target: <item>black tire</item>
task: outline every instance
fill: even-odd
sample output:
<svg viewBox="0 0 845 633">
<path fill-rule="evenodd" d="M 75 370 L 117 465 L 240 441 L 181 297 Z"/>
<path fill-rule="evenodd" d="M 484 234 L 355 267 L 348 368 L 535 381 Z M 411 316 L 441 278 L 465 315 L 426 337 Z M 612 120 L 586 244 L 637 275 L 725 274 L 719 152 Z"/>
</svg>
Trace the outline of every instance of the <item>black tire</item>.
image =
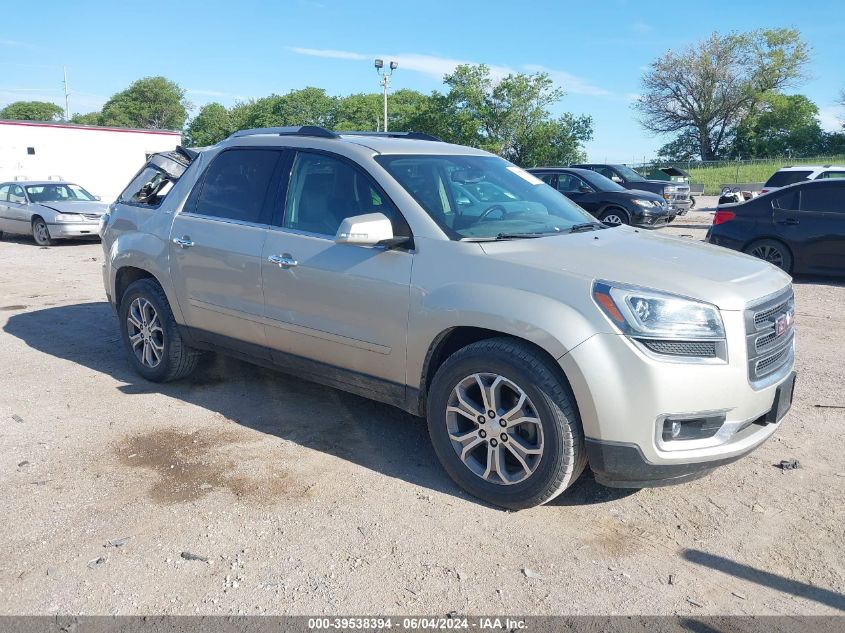
<svg viewBox="0 0 845 633">
<path fill-rule="evenodd" d="M 607 224 L 607 219 L 615 217 L 619 218 L 622 221 L 618 223 L 616 222 L 610 223 L 609 226 L 619 226 L 620 224 L 629 225 L 631 224 L 630 215 L 623 209 L 615 207 L 611 207 L 603 211 L 599 216 L 599 220 Z"/>
<path fill-rule="evenodd" d="M 32 221 L 32 234 L 35 242 L 40 246 L 51 246 L 55 244 L 55 240 L 50 237 L 49 229 L 43 218 L 36 216 Z"/>
<path fill-rule="evenodd" d="M 767 239 L 763 239 L 750 243 L 744 250 L 745 253 L 762 259 L 780 268 L 786 272 L 791 273 L 793 265 L 793 257 L 788 247 L 783 243 L 777 240 Z"/>
<path fill-rule="evenodd" d="M 120 302 L 118 312 L 121 335 L 131 365 L 143 378 L 155 382 L 168 382 L 182 378 L 195 371 L 201 353 L 188 346 L 184 341 L 179 331 L 167 298 L 161 286 L 153 279 L 146 278 L 134 282 L 127 288 Z M 148 366 L 139 358 L 130 342 L 129 323 L 128 319 L 130 310 L 136 298 L 150 303 L 157 314 L 161 329 L 160 343 L 163 348 L 157 366 Z"/>
<path fill-rule="evenodd" d="M 492 504 L 512 509 L 521 509 L 544 504 L 560 494 L 578 478 L 587 463 L 580 419 L 571 390 L 558 371 L 529 345 L 509 338 L 497 338 L 478 342 L 461 349 L 446 360 L 436 373 L 429 392 L 427 417 L 430 438 L 441 464 L 456 483 L 469 493 Z M 473 472 L 460 458 L 448 436 L 446 408 L 456 384 L 477 373 L 499 374 L 519 385 L 530 400 L 541 422 L 543 437 L 543 449 L 534 471 L 523 480 L 508 485 L 489 481 Z M 486 440 L 481 449 L 494 442 L 496 438 Z"/>
</svg>

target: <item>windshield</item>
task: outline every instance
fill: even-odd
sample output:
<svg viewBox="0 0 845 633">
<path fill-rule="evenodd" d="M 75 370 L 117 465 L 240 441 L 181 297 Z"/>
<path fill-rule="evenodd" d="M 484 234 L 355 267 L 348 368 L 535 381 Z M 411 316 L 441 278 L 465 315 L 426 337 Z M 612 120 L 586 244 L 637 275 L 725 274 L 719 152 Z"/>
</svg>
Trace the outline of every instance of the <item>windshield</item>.
<svg viewBox="0 0 845 633">
<path fill-rule="evenodd" d="M 511 239 L 564 232 L 576 225 L 587 223 L 600 225 L 588 213 L 534 176 L 500 158 L 489 156 L 383 155 L 375 158 L 415 199 L 452 239 Z"/>
<path fill-rule="evenodd" d="M 35 202 L 76 201 L 96 201 L 95 197 L 84 189 L 76 184 L 44 184 L 38 185 L 27 186 L 26 190 L 30 200 Z"/>
<path fill-rule="evenodd" d="M 581 169 L 572 172 L 585 180 L 596 189 L 603 192 L 614 191 L 628 191 L 627 189 L 603 175 L 591 170 L 582 170 Z"/>
<path fill-rule="evenodd" d="M 646 179 L 637 172 L 630 168 L 626 166 L 622 165 L 615 165 L 614 167 L 622 176 L 626 181 L 645 181 Z"/>
</svg>

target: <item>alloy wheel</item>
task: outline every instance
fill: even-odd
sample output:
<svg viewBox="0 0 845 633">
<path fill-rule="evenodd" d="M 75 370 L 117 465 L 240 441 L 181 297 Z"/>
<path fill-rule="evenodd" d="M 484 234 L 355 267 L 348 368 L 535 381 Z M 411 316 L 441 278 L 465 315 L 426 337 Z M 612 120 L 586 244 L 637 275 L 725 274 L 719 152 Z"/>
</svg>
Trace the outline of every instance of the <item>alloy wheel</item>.
<svg viewBox="0 0 845 633">
<path fill-rule="evenodd" d="M 127 317 L 127 330 L 130 344 L 135 355 L 140 363 L 150 368 L 155 368 L 161 363 L 164 353 L 164 332 L 157 312 L 151 302 L 141 296 L 131 302 Z"/>
<path fill-rule="evenodd" d="M 604 216 L 602 222 L 608 225 L 613 226 L 618 226 L 624 223 L 621 217 L 616 214 L 612 213 Z"/>
<path fill-rule="evenodd" d="M 43 244 L 49 242 L 50 238 L 49 231 L 46 225 L 43 221 L 37 221 L 34 226 L 34 235 L 35 239 L 39 244 Z"/>
<path fill-rule="evenodd" d="M 511 485 L 523 481 L 536 471 L 542 457 L 544 445 L 542 424 L 536 409 L 524 390 L 511 380 L 501 375 L 490 373 L 475 373 L 461 380 L 451 392 L 446 409 L 446 425 L 453 449 L 466 467 L 477 476 L 490 483 L 502 485 Z"/>
<path fill-rule="evenodd" d="M 767 244 L 762 244 L 751 250 L 750 254 L 766 261 L 776 266 L 783 268 L 784 259 L 783 254 L 780 250 L 774 246 Z"/>
</svg>

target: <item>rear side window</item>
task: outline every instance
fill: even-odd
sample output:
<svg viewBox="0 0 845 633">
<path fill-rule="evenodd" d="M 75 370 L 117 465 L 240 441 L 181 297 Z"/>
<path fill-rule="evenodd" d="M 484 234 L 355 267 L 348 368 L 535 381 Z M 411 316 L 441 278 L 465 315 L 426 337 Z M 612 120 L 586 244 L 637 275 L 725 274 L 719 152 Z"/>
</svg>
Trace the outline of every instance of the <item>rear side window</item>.
<svg viewBox="0 0 845 633">
<path fill-rule="evenodd" d="M 839 187 L 831 185 L 825 185 L 821 186 L 806 186 L 801 193 L 801 210 L 811 212 L 832 212 L 845 213 L 845 187 Z"/>
<path fill-rule="evenodd" d="M 781 187 L 796 183 L 805 180 L 813 173 L 809 171 L 779 171 L 772 175 L 765 184 L 765 187 Z"/>
<path fill-rule="evenodd" d="M 818 176 L 817 179 L 840 179 L 845 178 L 845 171 L 827 171 Z"/>
<path fill-rule="evenodd" d="M 787 193 L 776 195 L 772 201 L 773 208 L 784 210 L 798 210 L 798 191 L 793 188 Z"/>
<path fill-rule="evenodd" d="M 8 195 L 9 193 L 10 185 L 4 185 L 0 187 L 0 201 L 8 201 Z"/>
<path fill-rule="evenodd" d="M 271 185 L 273 173 L 281 155 L 278 151 L 243 149 L 223 151 L 216 157 L 206 172 L 193 212 L 202 215 L 243 222 L 256 223 L 269 223 L 264 214 L 265 201 Z"/>
</svg>

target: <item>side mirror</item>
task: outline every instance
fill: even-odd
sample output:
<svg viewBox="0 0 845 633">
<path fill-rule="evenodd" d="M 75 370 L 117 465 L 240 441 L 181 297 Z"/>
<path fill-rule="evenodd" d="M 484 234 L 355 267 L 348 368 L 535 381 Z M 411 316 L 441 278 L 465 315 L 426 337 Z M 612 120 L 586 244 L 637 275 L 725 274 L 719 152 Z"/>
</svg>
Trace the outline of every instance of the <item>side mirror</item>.
<svg viewBox="0 0 845 633">
<path fill-rule="evenodd" d="M 582 193 L 592 193 L 592 189 L 587 186 L 583 185 L 579 187 L 579 192 Z"/>
<path fill-rule="evenodd" d="M 374 246 L 384 243 L 390 243 L 394 239 L 391 221 L 383 213 L 372 213 L 345 218 L 338 229 L 334 241 L 338 244 L 348 244 L 360 246 Z"/>
<path fill-rule="evenodd" d="M 97 195 L 95 195 L 94 198 L 96 201 L 100 201 L 102 200 L 101 196 Z"/>
<path fill-rule="evenodd" d="M 618 184 L 624 183 L 623 182 L 622 178 L 616 175 L 613 175 L 611 178 L 612 181 L 617 183 Z"/>
</svg>

